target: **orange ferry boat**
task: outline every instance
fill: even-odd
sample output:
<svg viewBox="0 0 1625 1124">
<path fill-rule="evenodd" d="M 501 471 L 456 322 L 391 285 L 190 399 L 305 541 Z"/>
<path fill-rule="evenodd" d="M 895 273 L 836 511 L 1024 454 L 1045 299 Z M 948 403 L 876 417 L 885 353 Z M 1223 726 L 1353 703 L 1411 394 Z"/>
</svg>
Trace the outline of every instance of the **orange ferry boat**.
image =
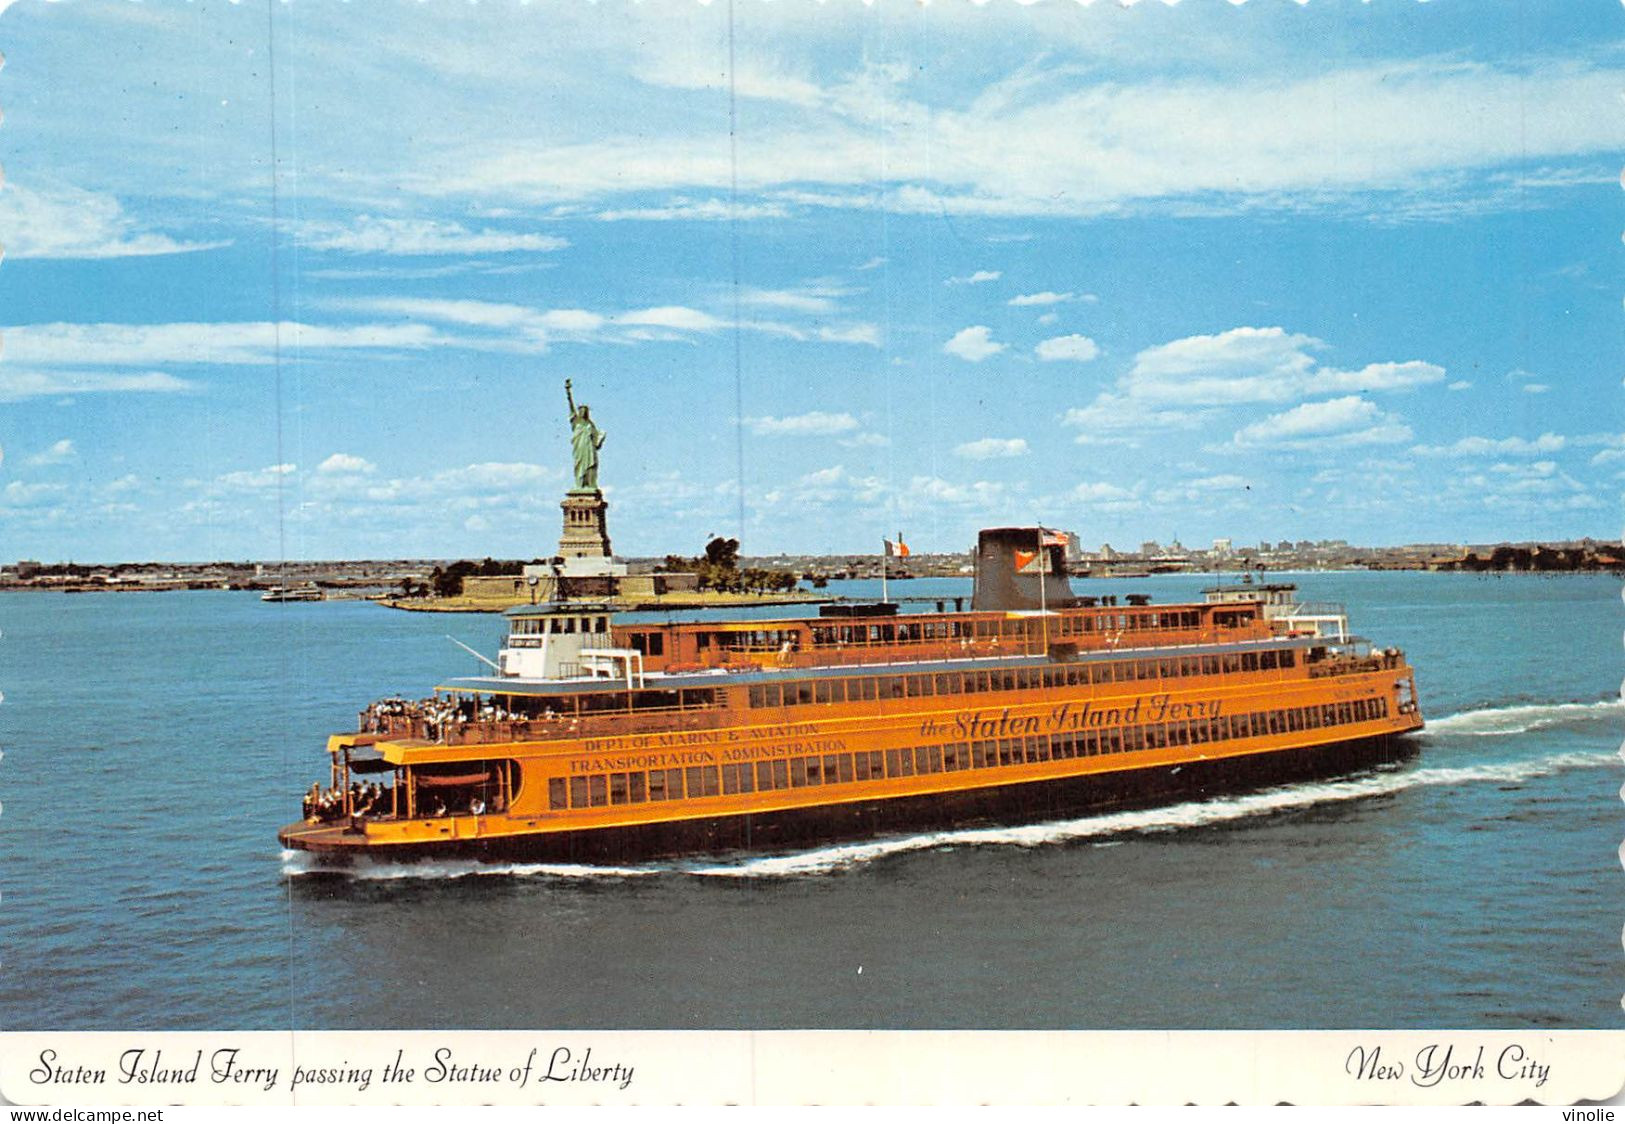
<svg viewBox="0 0 1625 1124">
<path fill-rule="evenodd" d="M 285 847 L 334 857 L 514 859 L 613 862 L 676 854 L 772 849 L 907 830 L 1030 821 L 1339 773 L 1414 754 L 1410 733 L 1422 727 L 1411 668 L 1396 649 L 1377 650 L 1349 633 L 1342 606 L 1299 603 L 1292 586 L 1234 586 L 1208 591 L 1202 603 L 1154 606 L 1146 597 L 1076 597 L 1065 579 L 1063 549 L 1034 527 L 982 531 L 970 610 L 898 614 L 895 603 L 825 605 L 818 618 L 617 624 L 610 605 L 563 602 L 509 609 L 510 633 L 490 676 L 449 680 L 427 701 L 383 700 L 363 711 L 358 731 L 329 737 L 330 779 L 307 792 L 304 818 L 278 834 Z"/>
</svg>

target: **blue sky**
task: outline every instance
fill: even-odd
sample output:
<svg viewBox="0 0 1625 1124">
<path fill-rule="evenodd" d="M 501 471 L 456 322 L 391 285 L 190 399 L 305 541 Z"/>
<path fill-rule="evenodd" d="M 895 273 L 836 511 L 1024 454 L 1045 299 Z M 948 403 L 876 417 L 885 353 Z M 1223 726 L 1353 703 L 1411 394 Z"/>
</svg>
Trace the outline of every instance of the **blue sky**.
<svg viewBox="0 0 1625 1124">
<path fill-rule="evenodd" d="M 1338 537 L 1365 544 L 1618 536 L 1621 472 L 1619 154 L 1625 134 L 1619 4 L 1094 4 L 534 4 L 21 2 L 0 15 L 0 155 L 7 179 L 0 193 L 0 559 L 140 559 L 533 556 L 552 552 L 568 466 L 565 377 L 607 433 L 602 473 L 618 553 L 696 552 L 711 533 L 739 535 L 746 553 L 870 551 L 899 529 L 917 550 L 965 550 L 980 526 L 1033 521 L 1077 529 L 1085 544 Z"/>
</svg>

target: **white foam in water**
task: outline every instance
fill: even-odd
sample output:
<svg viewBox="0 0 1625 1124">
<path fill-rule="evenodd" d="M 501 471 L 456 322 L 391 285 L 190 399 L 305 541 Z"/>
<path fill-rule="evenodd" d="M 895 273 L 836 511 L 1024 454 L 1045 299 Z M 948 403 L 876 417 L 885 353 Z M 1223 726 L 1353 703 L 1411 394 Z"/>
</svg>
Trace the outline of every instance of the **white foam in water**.
<svg viewBox="0 0 1625 1124">
<path fill-rule="evenodd" d="M 1572 769 L 1612 766 L 1620 759 L 1613 753 L 1562 753 L 1520 762 L 1382 772 L 1334 781 L 1291 785 L 1230 797 L 1089 816 L 1077 819 L 1018 826 L 952 830 L 837 845 L 788 854 L 746 858 L 736 861 L 653 864 L 627 867 L 534 863 L 482 863 L 471 860 L 416 863 L 363 862 L 348 868 L 323 868 L 302 852 L 282 851 L 284 875 L 292 876 L 315 873 L 337 874 L 361 880 L 442 879 L 478 876 L 581 878 L 637 877 L 676 872 L 709 877 L 780 877 L 828 874 L 889 856 L 949 846 L 1039 846 L 1089 839 L 1175 831 L 1396 793 L 1417 787 L 1485 782 L 1512 784 Z"/>
<path fill-rule="evenodd" d="M 325 865 L 321 859 L 307 852 L 283 850 L 281 854 L 283 875 L 290 877 L 305 875 L 334 875 L 362 881 L 382 881 L 408 879 L 446 880 L 466 877 L 485 876 L 577 878 L 641 877 L 666 872 L 670 866 L 648 865 L 629 867 L 557 863 L 491 863 L 472 860 L 448 860 L 407 863 L 363 859 L 350 866 L 338 867 Z"/>
<path fill-rule="evenodd" d="M 1011 845 L 1029 847 L 1100 837 L 1173 831 L 1382 795 L 1430 785 L 1456 785 L 1478 781 L 1514 783 L 1570 769 L 1612 765 L 1619 759 L 1609 753 L 1567 753 L 1516 763 L 1382 773 L 1336 781 L 1293 785 L 1232 797 L 1170 805 L 1025 826 L 959 830 L 830 847 L 795 854 L 748 859 L 738 863 L 689 868 L 692 873 L 717 876 L 752 877 L 826 873 L 882 857 L 950 845 Z"/>
<path fill-rule="evenodd" d="M 1517 734 L 1561 724 L 1616 718 L 1625 712 L 1625 703 L 1617 698 L 1588 703 L 1530 704 L 1467 711 L 1427 721 L 1424 733 L 1445 734 L 1453 736 L 1500 736 Z"/>
</svg>

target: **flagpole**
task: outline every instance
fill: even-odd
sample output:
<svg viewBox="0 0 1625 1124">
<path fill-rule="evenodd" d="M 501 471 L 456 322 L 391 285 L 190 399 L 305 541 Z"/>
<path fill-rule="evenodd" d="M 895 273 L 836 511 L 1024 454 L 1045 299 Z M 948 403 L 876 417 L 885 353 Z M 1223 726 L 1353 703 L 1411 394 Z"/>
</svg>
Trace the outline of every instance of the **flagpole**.
<svg viewBox="0 0 1625 1124">
<path fill-rule="evenodd" d="M 1038 554 L 1040 589 L 1040 605 L 1044 650 L 1047 654 L 1048 646 L 1047 585 L 1045 572 L 1047 561 L 1043 528 L 1041 524 L 1037 529 L 1038 541 Z"/>
<path fill-rule="evenodd" d="M 887 572 L 889 568 L 889 559 L 890 553 L 887 541 L 883 539 L 882 566 L 882 604 L 889 603 L 887 579 Z"/>
</svg>

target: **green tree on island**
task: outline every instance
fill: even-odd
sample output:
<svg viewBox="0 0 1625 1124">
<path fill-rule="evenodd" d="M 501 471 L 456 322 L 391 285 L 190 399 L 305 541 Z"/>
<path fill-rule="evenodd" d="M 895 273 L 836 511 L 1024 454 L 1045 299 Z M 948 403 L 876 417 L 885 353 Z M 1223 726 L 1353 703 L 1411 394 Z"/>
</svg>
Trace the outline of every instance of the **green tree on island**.
<svg viewBox="0 0 1625 1124">
<path fill-rule="evenodd" d="M 765 593 L 793 591 L 800 580 L 796 573 L 755 567 L 742 569 L 738 565 L 739 543 L 737 539 L 714 536 L 709 540 L 701 557 L 688 558 L 669 554 L 659 569 L 669 572 L 696 573 L 700 590 L 734 593 L 760 592 Z"/>
</svg>

